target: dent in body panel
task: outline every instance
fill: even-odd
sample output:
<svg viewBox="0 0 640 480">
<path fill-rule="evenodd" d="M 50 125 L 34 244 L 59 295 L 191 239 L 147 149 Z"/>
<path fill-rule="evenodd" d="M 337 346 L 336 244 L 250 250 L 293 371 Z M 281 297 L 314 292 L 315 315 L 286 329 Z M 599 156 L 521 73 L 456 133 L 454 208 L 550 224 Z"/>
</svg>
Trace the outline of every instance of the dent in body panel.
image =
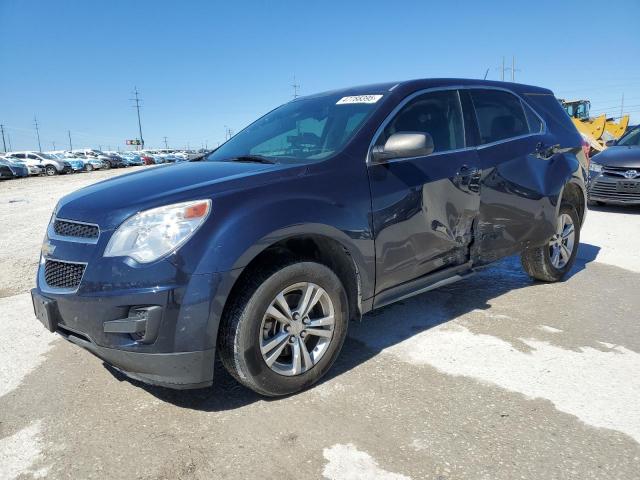
<svg viewBox="0 0 640 480">
<path fill-rule="evenodd" d="M 478 150 L 480 161 L 483 166 L 483 173 L 481 181 L 481 193 L 480 212 L 476 229 L 476 238 L 472 250 L 472 257 L 475 264 L 485 264 L 507 255 L 520 252 L 524 247 L 542 245 L 554 234 L 559 198 L 563 188 L 580 164 L 572 153 L 558 153 L 546 158 L 537 153 L 538 136 L 519 140 Z M 494 164 L 494 159 L 509 158 L 503 163 Z"/>
<path fill-rule="evenodd" d="M 369 171 L 372 193 L 372 210 L 376 255 L 376 292 L 381 291 L 414 279 L 441 268 L 465 263 L 468 259 L 469 246 L 472 240 L 472 226 L 478 210 L 479 197 L 477 192 L 470 191 L 455 179 L 462 164 L 475 164 L 475 151 L 465 151 L 416 159 L 407 159 L 380 165 L 370 165 Z"/>
</svg>

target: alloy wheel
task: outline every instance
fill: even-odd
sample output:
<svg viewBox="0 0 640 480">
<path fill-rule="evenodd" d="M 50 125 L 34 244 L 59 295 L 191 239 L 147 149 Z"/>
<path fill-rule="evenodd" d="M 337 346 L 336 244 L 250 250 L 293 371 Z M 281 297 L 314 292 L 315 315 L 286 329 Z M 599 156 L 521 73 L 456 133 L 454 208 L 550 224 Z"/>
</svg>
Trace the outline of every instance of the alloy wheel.
<svg viewBox="0 0 640 480">
<path fill-rule="evenodd" d="M 290 286 L 281 291 L 272 301 L 263 318 L 260 330 L 260 350 L 265 363 L 276 373 L 287 376 L 299 375 L 311 369 L 326 353 L 333 338 L 335 322 L 333 303 L 325 290 L 317 284 L 302 282 Z"/>
<path fill-rule="evenodd" d="M 552 265 L 557 269 L 561 269 L 565 267 L 571 258 L 575 244 L 575 226 L 570 215 L 564 213 L 559 216 L 557 226 L 556 232 L 549 243 L 549 253 Z"/>
</svg>

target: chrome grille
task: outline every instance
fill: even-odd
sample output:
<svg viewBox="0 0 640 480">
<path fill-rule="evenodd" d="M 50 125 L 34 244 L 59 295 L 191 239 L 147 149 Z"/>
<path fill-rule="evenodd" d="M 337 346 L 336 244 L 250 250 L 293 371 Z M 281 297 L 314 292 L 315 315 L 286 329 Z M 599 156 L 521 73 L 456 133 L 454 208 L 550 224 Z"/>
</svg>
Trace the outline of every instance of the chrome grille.
<svg viewBox="0 0 640 480">
<path fill-rule="evenodd" d="M 90 239 L 96 239 L 99 235 L 99 229 L 97 225 L 94 225 L 64 220 L 55 219 L 53 227 L 54 231 L 57 235 L 71 237 Z"/>
<path fill-rule="evenodd" d="M 590 197 L 600 198 L 623 201 L 640 201 L 640 181 L 626 181 L 621 179 L 619 182 L 630 186 L 621 188 L 618 185 L 619 181 L 604 181 L 601 179 L 596 179 L 589 187 L 588 193 Z"/>
<path fill-rule="evenodd" d="M 76 263 L 56 261 L 47 259 L 45 262 L 44 271 L 44 278 L 47 285 L 56 288 L 77 288 L 81 281 L 86 265 L 83 263 Z"/>
</svg>

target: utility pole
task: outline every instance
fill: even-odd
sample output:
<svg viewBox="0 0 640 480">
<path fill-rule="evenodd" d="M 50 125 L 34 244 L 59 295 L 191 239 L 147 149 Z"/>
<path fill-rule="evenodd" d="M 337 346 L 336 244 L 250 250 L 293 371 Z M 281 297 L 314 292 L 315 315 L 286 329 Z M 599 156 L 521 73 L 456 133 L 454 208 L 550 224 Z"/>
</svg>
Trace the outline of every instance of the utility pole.
<svg viewBox="0 0 640 480">
<path fill-rule="evenodd" d="M 165 149 L 168 149 L 167 138 L 165 135 L 163 138 L 164 139 Z"/>
<path fill-rule="evenodd" d="M 486 80 L 487 77 L 490 69 L 488 67 L 486 71 L 483 79 Z"/>
<path fill-rule="evenodd" d="M 624 114 L 623 112 L 624 110 L 624 92 L 622 95 L 621 103 L 620 118 L 622 118 Z"/>
<path fill-rule="evenodd" d="M 233 135 L 233 130 L 226 125 L 224 126 L 225 130 L 225 141 L 229 140 Z"/>
<path fill-rule="evenodd" d="M 72 151 L 73 150 L 72 146 L 72 142 L 70 130 L 68 130 L 69 146 L 69 151 Z"/>
<path fill-rule="evenodd" d="M 505 63 L 505 58 L 503 55 L 502 59 L 501 76 L 501 81 L 504 81 Z"/>
<path fill-rule="evenodd" d="M 12 148 L 9 132 L 7 132 L 7 142 L 9 145 L 9 151 L 10 151 L 14 150 Z"/>
<path fill-rule="evenodd" d="M 140 100 L 138 96 L 139 94 L 137 87 L 134 87 L 134 92 L 135 98 L 129 100 L 135 101 L 135 107 L 137 111 L 137 116 L 139 128 L 139 133 L 141 145 L 141 149 L 144 149 L 144 140 L 142 134 L 141 124 L 140 111 Z"/>
<path fill-rule="evenodd" d="M 299 96 L 298 93 L 300 86 L 300 85 L 296 83 L 296 77 L 294 73 L 293 78 L 293 84 L 291 85 L 293 88 L 293 98 L 295 99 Z"/>
<path fill-rule="evenodd" d="M 53 149 L 54 152 L 56 149 L 55 141 L 52 141 Z"/>
<path fill-rule="evenodd" d="M 520 69 L 516 69 L 515 66 L 516 65 L 515 60 L 515 56 L 512 56 L 512 65 L 510 69 L 511 71 L 511 81 L 514 82 L 515 82 L 515 72 L 520 71 Z"/>
<path fill-rule="evenodd" d="M 39 150 L 38 150 L 39 152 L 42 151 L 40 140 L 39 132 L 39 128 L 38 124 L 37 119 L 34 114 L 34 124 L 37 136 Z"/>
<path fill-rule="evenodd" d="M 0 124 L 0 131 L 2 132 L 2 136 L 4 152 L 6 153 L 7 151 L 5 140 L 4 131 L 4 125 Z"/>
</svg>

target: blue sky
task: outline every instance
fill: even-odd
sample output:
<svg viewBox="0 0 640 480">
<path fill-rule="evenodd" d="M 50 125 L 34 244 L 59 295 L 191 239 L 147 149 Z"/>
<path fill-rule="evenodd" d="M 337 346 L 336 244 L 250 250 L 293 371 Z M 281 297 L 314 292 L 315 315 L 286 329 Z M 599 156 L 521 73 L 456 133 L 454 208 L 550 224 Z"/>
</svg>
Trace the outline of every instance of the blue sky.
<svg viewBox="0 0 640 480">
<path fill-rule="evenodd" d="M 291 99 L 294 73 L 302 95 L 351 85 L 425 77 L 483 77 L 488 67 L 490 79 L 499 79 L 502 57 L 516 57 L 516 81 L 552 88 L 558 96 L 590 98 L 593 111 L 619 115 L 622 94 L 635 123 L 640 123 L 640 39 L 640 1 L 470 1 L 466 2 L 340 1 L 176 1 L 0 0 L 0 123 L 5 125 L 14 150 L 38 148 L 32 119 L 37 115 L 43 149 L 68 148 L 67 130 L 71 130 L 74 147 L 124 148 L 124 139 L 137 137 L 137 121 L 130 100 L 134 86 L 141 90 L 143 133 L 148 147 L 160 147 L 166 135 L 170 147 L 215 145 L 224 139 L 225 125 L 237 131 L 261 114 Z"/>
</svg>

